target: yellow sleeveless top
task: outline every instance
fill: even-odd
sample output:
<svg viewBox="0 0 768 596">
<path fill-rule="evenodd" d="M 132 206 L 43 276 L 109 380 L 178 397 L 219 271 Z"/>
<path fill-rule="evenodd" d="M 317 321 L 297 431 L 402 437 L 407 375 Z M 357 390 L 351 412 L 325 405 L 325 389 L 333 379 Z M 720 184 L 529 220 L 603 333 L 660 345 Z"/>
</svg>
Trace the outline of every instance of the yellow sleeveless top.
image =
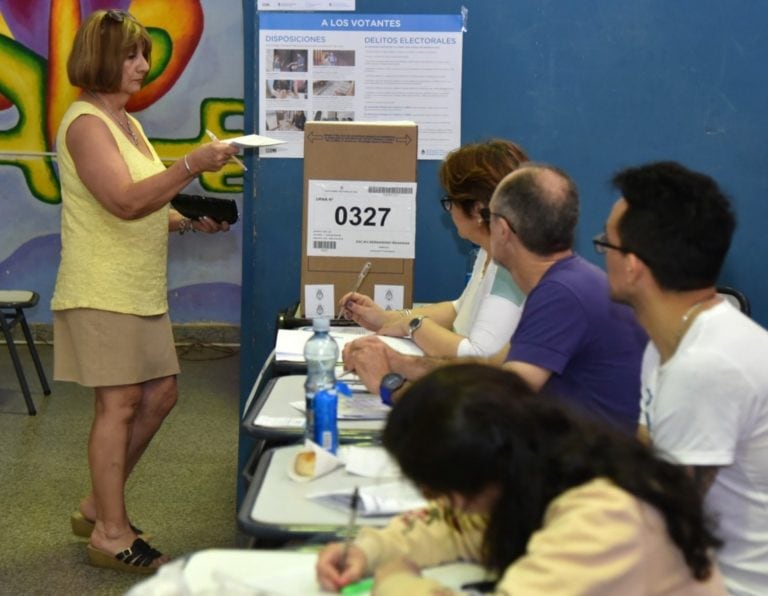
<svg viewBox="0 0 768 596">
<path fill-rule="evenodd" d="M 138 181 L 163 171 L 165 167 L 147 140 L 139 123 L 131 117 L 131 123 L 151 149 L 152 158 L 145 156 L 126 137 L 115 123 L 95 107 L 85 101 L 75 101 L 65 113 L 57 135 L 57 150 L 62 199 L 61 261 L 51 305 L 52 310 L 88 308 L 145 316 L 161 314 L 168 310 L 167 293 L 168 205 L 137 220 L 125 220 L 111 214 L 97 201 L 80 180 L 66 144 L 66 132 L 73 121 L 81 115 L 90 114 L 100 118 L 109 127 L 134 181 Z"/>
</svg>

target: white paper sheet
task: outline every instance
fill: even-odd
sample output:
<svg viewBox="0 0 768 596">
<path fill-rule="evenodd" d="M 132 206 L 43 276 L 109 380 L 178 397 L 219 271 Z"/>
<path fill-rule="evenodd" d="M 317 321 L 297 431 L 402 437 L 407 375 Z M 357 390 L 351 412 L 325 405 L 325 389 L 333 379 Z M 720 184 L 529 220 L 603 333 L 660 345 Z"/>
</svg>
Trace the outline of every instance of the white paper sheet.
<svg viewBox="0 0 768 596">
<path fill-rule="evenodd" d="M 389 516 L 424 507 L 427 502 L 415 488 L 407 481 L 398 481 L 359 488 L 359 502 L 358 515 L 364 517 Z M 327 506 L 349 512 L 354 487 L 339 490 L 310 493 L 306 497 Z"/>
<path fill-rule="evenodd" d="M 221 142 L 231 144 L 245 148 L 253 148 L 265 146 L 279 145 L 285 143 L 286 141 L 255 134 L 251 134 L 242 136 L 225 139 L 220 139 Z"/>
<path fill-rule="evenodd" d="M 305 343 L 313 335 L 311 329 L 278 329 L 275 350 L 275 357 L 277 361 L 292 362 L 304 362 L 303 352 Z M 410 339 L 384 336 L 377 336 L 391 347 L 402 354 L 419 356 L 423 356 L 424 352 Z M 364 330 L 361 332 L 360 328 L 353 328 L 337 327 L 338 331 L 331 330 L 331 336 L 338 342 L 340 356 L 346 344 L 360 337 L 371 333 Z"/>
</svg>

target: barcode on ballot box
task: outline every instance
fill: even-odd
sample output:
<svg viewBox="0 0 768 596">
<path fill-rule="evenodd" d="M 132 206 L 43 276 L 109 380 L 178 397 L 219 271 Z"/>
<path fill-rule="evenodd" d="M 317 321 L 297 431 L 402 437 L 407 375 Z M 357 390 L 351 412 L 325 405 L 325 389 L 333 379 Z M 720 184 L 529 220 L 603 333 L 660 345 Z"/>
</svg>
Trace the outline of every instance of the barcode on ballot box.
<svg viewBox="0 0 768 596">
<path fill-rule="evenodd" d="M 336 241 L 313 241 L 313 248 L 320 249 L 336 249 Z"/>
<path fill-rule="evenodd" d="M 368 189 L 368 193 L 385 194 L 413 194 L 413 187 L 406 187 L 374 186 L 369 186 Z"/>
</svg>

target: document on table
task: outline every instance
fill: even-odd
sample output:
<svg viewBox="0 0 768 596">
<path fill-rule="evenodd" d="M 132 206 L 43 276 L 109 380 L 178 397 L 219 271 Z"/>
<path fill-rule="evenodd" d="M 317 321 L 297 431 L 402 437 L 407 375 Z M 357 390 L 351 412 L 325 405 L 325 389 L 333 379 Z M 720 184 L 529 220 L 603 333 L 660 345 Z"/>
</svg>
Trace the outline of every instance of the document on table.
<svg viewBox="0 0 768 596">
<path fill-rule="evenodd" d="M 292 362 L 304 362 L 304 345 L 313 333 L 311 329 L 278 329 L 275 351 L 275 357 L 277 361 Z M 370 335 L 373 333 L 358 327 L 340 327 L 331 329 L 331 335 L 336 341 L 339 346 L 340 356 L 347 343 L 366 335 Z M 424 352 L 410 339 L 398 337 L 376 336 L 401 354 L 423 356 Z"/>
<path fill-rule="evenodd" d="M 391 408 L 383 404 L 380 397 L 372 394 L 367 394 L 355 393 L 350 397 L 338 395 L 337 420 L 382 420 L 386 419 Z M 306 405 L 304 401 L 293 401 L 290 405 L 305 414 Z"/>
<path fill-rule="evenodd" d="M 134 585 L 128 592 L 128 596 L 156 596 L 160 594 L 187 594 L 191 596 L 209 596 L 213 594 L 260 596 L 321 596 L 328 593 L 321 591 L 316 579 L 315 565 L 317 560 L 317 552 L 277 550 L 210 549 L 194 553 L 185 559 L 178 559 L 164 566 L 163 571 Z M 457 562 L 424 569 L 422 574 L 436 579 L 449 588 L 459 590 L 463 584 L 487 579 L 487 574 L 479 565 L 465 562 Z"/>
<path fill-rule="evenodd" d="M 404 480 L 395 482 L 359 487 L 359 496 L 358 515 L 363 517 L 390 516 L 404 512 L 425 507 L 427 502 L 411 483 Z M 307 498 L 311 499 L 318 503 L 348 512 L 350 509 L 354 487 L 330 491 L 324 491 L 307 494 Z"/>
<path fill-rule="evenodd" d="M 268 428 L 303 428 L 305 425 L 305 417 L 287 417 L 271 416 L 259 414 L 254 421 L 253 425 Z"/>
<path fill-rule="evenodd" d="M 340 448 L 339 456 L 345 463 L 346 473 L 372 478 L 401 478 L 402 474 L 397 464 L 383 447 L 375 446 L 361 446 L 351 445 Z"/>
</svg>

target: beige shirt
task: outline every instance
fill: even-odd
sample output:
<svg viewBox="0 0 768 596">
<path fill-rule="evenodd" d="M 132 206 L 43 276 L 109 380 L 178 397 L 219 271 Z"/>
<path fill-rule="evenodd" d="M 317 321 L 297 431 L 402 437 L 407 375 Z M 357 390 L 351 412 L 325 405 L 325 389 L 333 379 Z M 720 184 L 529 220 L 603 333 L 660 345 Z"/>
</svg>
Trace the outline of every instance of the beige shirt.
<svg viewBox="0 0 768 596">
<path fill-rule="evenodd" d="M 134 181 L 141 180 L 163 171 L 165 167 L 147 140 L 138 122 L 131 118 L 132 124 L 150 148 L 153 158 L 147 157 L 134 146 L 113 122 L 88 102 L 75 101 L 64 115 L 57 136 L 58 161 L 62 192 L 62 245 L 61 260 L 51 306 L 53 310 L 88 308 L 146 316 L 161 314 L 167 312 L 167 256 L 169 215 L 167 206 L 137 220 L 125 220 L 111 214 L 97 201 L 80 180 L 66 143 L 66 133 L 72 122 L 82 114 L 91 114 L 103 120 L 109 127 Z"/>
<path fill-rule="evenodd" d="M 726 592 L 718 569 L 706 583 L 696 581 L 685 563 L 681 552 L 668 536 L 663 518 L 654 508 L 605 480 L 597 479 L 563 493 L 548 506 L 542 528 L 530 537 L 526 553 L 507 568 L 497 586 L 496 594 L 564 596 L 568 595 L 613 596 L 657 595 L 680 596 L 725 596 Z M 457 516 L 438 506 L 429 509 L 400 516 L 382 530 L 364 529 L 355 543 L 366 553 L 371 570 L 391 558 L 404 556 L 423 567 L 459 560 L 478 561 L 484 525 L 477 516 Z M 402 573 L 389 576 L 374 591 L 379 596 L 449 593 L 434 580 Z"/>
</svg>

